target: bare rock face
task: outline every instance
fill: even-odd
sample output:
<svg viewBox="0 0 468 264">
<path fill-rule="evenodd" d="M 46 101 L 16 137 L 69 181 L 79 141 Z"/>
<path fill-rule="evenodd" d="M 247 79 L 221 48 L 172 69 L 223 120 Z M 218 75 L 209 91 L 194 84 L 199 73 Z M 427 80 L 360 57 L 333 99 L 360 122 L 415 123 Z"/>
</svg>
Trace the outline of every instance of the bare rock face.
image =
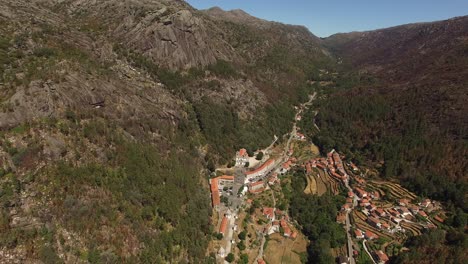
<svg viewBox="0 0 468 264">
<path fill-rule="evenodd" d="M 152 59 L 157 65 L 173 69 L 188 69 L 193 67 L 206 66 L 213 63 L 218 59 L 232 60 L 233 53 L 229 44 L 220 40 L 218 30 L 215 25 L 205 18 L 200 16 L 194 9 L 183 1 L 150 1 L 146 0 L 134 1 L 127 1 L 107 0 L 105 1 L 73 1 L 67 4 L 68 12 L 73 16 L 80 16 L 84 14 L 88 18 L 98 18 L 107 24 L 110 36 L 126 47 L 136 50 Z"/>
<path fill-rule="evenodd" d="M 146 17 L 140 21 L 128 20 L 114 31 L 126 41 L 130 47 L 134 47 L 140 50 L 146 55 L 154 59 L 159 65 L 171 68 L 188 69 L 193 67 L 204 66 L 215 63 L 217 59 L 224 56 L 216 52 L 218 48 L 215 43 L 211 41 L 207 41 L 210 37 L 208 33 L 207 26 L 201 19 L 193 15 L 191 11 L 187 10 L 182 10 L 161 18 L 160 21 L 148 22 L 153 16 Z M 125 27 L 133 28 L 133 30 L 126 32 Z"/>
</svg>

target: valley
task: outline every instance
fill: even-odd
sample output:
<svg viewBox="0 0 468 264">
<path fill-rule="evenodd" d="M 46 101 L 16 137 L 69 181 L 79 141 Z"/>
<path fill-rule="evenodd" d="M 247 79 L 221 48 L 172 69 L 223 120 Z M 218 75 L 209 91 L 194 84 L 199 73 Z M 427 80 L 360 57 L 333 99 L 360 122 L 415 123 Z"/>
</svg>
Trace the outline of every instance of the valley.
<svg viewBox="0 0 468 264">
<path fill-rule="evenodd" d="M 245 149 L 239 150 L 235 158 L 235 167 L 228 170 L 222 169 L 217 173 L 221 175 L 210 179 L 212 199 L 216 218 L 213 222 L 217 239 L 213 240 L 210 250 L 219 263 L 238 261 L 242 263 L 296 263 L 305 261 L 307 255 L 306 246 L 313 246 L 316 241 L 311 241 L 303 232 L 303 223 L 291 216 L 292 204 L 284 197 L 290 192 L 298 192 L 307 196 L 320 196 L 324 194 L 339 197 L 343 202 L 337 204 L 335 219 L 346 235 L 346 241 L 342 241 L 340 247 L 328 248 L 329 252 L 321 252 L 342 263 L 385 263 L 405 250 L 404 244 L 409 238 L 420 235 L 427 230 L 445 228 L 444 221 L 447 216 L 440 202 L 418 196 L 394 182 L 386 181 L 374 173 L 375 169 L 356 166 L 352 161 L 347 161 L 345 156 L 333 150 L 322 157 L 311 139 L 302 134 L 299 125 L 303 119 L 302 114 L 307 111 L 316 114 L 316 110 L 310 108 L 318 95 L 316 91 L 307 102 L 295 107 L 296 112 L 291 132 L 283 136 L 279 143 L 277 139 L 267 148 L 256 152 L 250 157 Z M 299 189 L 293 187 L 292 181 L 301 182 Z M 230 172 L 232 176 L 224 175 Z M 314 129 L 316 124 L 312 122 Z"/>
<path fill-rule="evenodd" d="M 362 32 L 343 33 L 320 39 L 305 27 L 258 19 L 241 10 L 225 11 L 217 7 L 199 11 L 183 0 L 1 0 L 0 9 L 0 263 L 207 263 L 380 263 L 444 263 L 455 264 L 467 262 L 468 189 L 467 136 L 468 16 Z"/>
</svg>

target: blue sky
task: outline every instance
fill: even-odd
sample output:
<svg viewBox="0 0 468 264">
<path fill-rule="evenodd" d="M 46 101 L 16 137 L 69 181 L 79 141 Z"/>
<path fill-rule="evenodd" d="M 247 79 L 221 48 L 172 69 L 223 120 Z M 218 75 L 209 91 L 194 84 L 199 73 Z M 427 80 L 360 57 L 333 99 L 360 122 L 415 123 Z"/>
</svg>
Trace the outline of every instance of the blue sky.
<svg viewBox="0 0 468 264">
<path fill-rule="evenodd" d="M 468 15 L 468 0 L 185 0 L 197 9 L 206 9 L 215 6 L 219 6 L 225 10 L 242 9 L 250 14 L 264 19 L 291 24 L 304 25 L 314 34 L 321 37 L 325 37 L 335 33 L 368 30 L 393 26 L 402 24 L 418 22 L 425 22 L 445 19 L 457 16 Z"/>
</svg>

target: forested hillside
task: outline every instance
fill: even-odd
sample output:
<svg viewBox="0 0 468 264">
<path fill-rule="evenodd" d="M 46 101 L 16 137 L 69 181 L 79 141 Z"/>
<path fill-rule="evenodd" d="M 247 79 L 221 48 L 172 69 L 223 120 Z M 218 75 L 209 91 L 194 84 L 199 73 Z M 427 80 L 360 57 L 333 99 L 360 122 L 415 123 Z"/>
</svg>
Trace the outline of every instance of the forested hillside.
<svg viewBox="0 0 468 264">
<path fill-rule="evenodd" d="M 0 2 L 0 135 L 0 260 L 21 262 L 68 263 L 174 263 L 179 262 L 202 263 L 205 259 L 207 246 L 212 234 L 211 215 L 207 178 L 216 165 L 226 163 L 241 146 L 250 150 L 269 145 L 274 135 L 281 135 L 289 129 L 294 112 L 293 106 L 306 99 L 312 87 L 305 85 L 312 71 L 333 63 L 318 39 L 304 28 L 258 20 L 244 14 L 249 19 L 233 20 L 194 9 L 183 1 L 168 0 L 102 1 L 17 0 Z"/>
<path fill-rule="evenodd" d="M 375 31 L 335 35 L 325 39 L 325 43 L 343 63 L 340 67 L 341 75 L 333 89 L 321 89 L 322 98 L 316 101 L 316 109 L 306 114 L 301 125 L 324 153 L 334 148 L 343 153 L 357 164 L 378 169 L 379 176 L 388 179 L 397 179 L 406 187 L 421 195 L 445 202 L 450 211 L 446 223 L 451 226 L 448 232 L 433 232 L 412 240 L 407 245 L 412 250 L 393 261 L 397 263 L 433 263 L 436 258 L 440 260 L 447 256 L 446 263 L 455 263 L 462 259 L 466 246 L 467 201 L 468 177 L 467 106 L 467 80 L 468 59 L 467 52 L 468 43 L 466 37 L 468 31 L 467 16 L 439 22 L 409 25 Z M 431 256 L 434 251 L 439 252 L 439 256 Z M 432 246 L 424 245 L 429 239 Z M 314 120 L 320 130 L 314 128 Z"/>
</svg>

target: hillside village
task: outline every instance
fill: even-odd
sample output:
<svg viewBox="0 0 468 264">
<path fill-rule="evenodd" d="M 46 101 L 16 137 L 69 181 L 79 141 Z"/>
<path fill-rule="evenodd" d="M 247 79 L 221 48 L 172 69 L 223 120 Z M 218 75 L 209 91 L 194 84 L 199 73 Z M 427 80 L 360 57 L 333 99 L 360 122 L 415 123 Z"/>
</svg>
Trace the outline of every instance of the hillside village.
<svg viewBox="0 0 468 264">
<path fill-rule="evenodd" d="M 346 230 L 348 241 L 346 246 L 336 258 L 339 263 L 358 263 L 364 258 L 376 263 L 387 263 L 390 256 L 405 250 L 401 245 L 408 237 L 421 234 L 424 229 L 436 228 L 444 222 L 445 214 L 439 202 L 421 198 L 395 183 L 378 180 L 374 177 L 370 177 L 368 171 L 360 168 L 337 151 L 332 149 L 325 157 L 320 157 L 317 151 L 304 156 L 303 148 L 316 148 L 295 124 L 302 119 L 301 113 L 307 106 L 296 107 L 297 113 L 294 122 L 293 129 L 285 143 L 249 154 L 246 149 L 240 149 L 236 154 L 234 167 L 220 169 L 217 176 L 210 178 L 211 197 L 215 215 L 213 222 L 217 239 L 212 245 L 220 263 L 227 262 L 234 256 L 257 263 L 281 263 L 267 254 L 273 252 L 268 241 L 273 237 L 275 242 L 303 245 L 303 249 L 295 249 L 296 252 L 305 250 L 307 239 L 300 233 L 300 226 L 289 216 L 284 204 L 278 204 L 283 190 L 282 182 L 290 180 L 290 170 L 303 171 L 308 183 L 305 193 L 320 195 L 326 192 L 344 196 L 346 200 L 336 216 L 336 220 Z M 293 256 L 298 254 L 290 252 Z"/>
</svg>

